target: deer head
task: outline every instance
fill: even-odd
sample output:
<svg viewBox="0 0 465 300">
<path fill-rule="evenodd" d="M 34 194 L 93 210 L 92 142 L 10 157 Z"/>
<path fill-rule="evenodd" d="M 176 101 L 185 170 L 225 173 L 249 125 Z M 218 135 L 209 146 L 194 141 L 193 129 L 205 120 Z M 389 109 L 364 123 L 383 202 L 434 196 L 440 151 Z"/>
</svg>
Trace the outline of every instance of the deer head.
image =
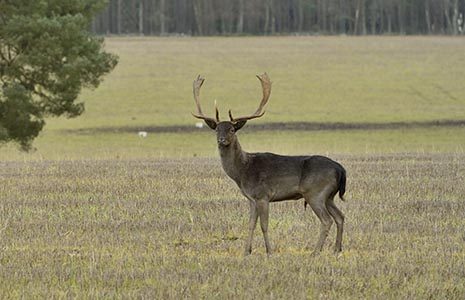
<svg viewBox="0 0 465 300">
<path fill-rule="evenodd" d="M 206 117 L 203 113 L 200 104 L 199 96 L 200 94 L 200 89 L 206 79 L 200 77 L 200 74 L 193 83 L 193 89 L 194 99 L 197 107 L 198 113 L 192 115 L 197 118 L 204 120 L 209 127 L 217 132 L 217 141 L 219 146 L 228 146 L 235 138 L 235 133 L 239 130 L 246 124 L 248 120 L 254 119 L 263 116 L 265 112 L 263 109 L 269 99 L 271 91 L 271 82 L 269 76 L 265 73 L 257 76 L 261 83 L 263 92 L 263 96 L 258 108 L 252 115 L 236 118 L 233 117 L 230 109 L 229 112 L 230 121 L 220 121 L 218 108 L 215 101 L 215 118 Z"/>
</svg>

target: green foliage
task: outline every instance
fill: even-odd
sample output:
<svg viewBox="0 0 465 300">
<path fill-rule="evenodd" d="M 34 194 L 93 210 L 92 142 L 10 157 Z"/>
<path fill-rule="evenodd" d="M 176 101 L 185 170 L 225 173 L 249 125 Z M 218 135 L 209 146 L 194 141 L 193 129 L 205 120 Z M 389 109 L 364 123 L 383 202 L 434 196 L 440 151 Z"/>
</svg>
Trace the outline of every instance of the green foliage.
<svg viewBox="0 0 465 300">
<path fill-rule="evenodd" d="M 33 1 L 27 0 L 2 0 L 0 3 L 0 15 L 3 21 L 14 15 L 39 16 L 49 17 L 68 15 L 73 15 L 80 14 L 84 16 L 89 20 L 107 4 L 107 0 L 68 0 L 64 1 L 60 0 L 37 0 Z"/>
<path fill-rule="evenodd" d="M 80 115 L 84 109 L 83 103 L 75 103 L 82 87 L 96 87 L 100 84 L 103 75 L 111 71 L 117 63 L 117 57 L 103 51 L 103 39 L 91 36 L 87 30 L 91 17 L 102 4 L 102 1 L 51 1 L 15 1 L 14 3 L 4 2 L 0 3 L 0 21 L 2 25 L 0 29 L 0 82 L 2 86 L 0 93 L 1 136 L 0 141 L 18 141 L 24 149 L 28 149 L 44 124 L 43 118 L 49 116 L 61 116 L 74 117 Z M 21 116 L 20 123 L 6 116 Z"/>
<path fill-rule="evenodd" d="M 19 142 L 23 149 L 28 149 L 30 146 L 30 141 L 36 137 L 43 128 L 44 122 L 40 117 L 41 113 L 39 108 L 31 102 L 31 92 L 25 89 L 22 85 L 15 83 L 3 88 L 4 101 L 0 101 L 0 141 L 9 141 L 18 137 L 20 137 Z"/>
</svg>

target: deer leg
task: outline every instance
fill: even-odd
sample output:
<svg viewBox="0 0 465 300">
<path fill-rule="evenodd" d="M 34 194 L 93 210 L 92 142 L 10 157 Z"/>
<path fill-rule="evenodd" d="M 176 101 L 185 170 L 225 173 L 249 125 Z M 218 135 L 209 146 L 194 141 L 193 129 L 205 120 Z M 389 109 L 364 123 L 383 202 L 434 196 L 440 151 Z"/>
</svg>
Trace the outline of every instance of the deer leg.
<svg viewBox="0 0 465 300">
<path fill-rule="evenodd" d="M 337 253 L 342 251 L 342 240 L 343 234 L 344 214 L 336 207 L 334 203 L 334 199 L 329 199 L 326 205 L 328 210 L 328 211 L 335 221 L 337 226 L 337 233 L 335 246 L 334 251 Z"/>
<path fill-rule="evenodd" d="M 265 242 L 266 252 L 269 255 L 271 255 L 271 249 L 268 234 L 268 229 L 269 209 L 269 202 L 266 200 L 261 200 L 256 202 L 257 204 L 258 213 L 260 217 L 260 223 Z"/>
<path fill-rule="evenodd" d="M 318 254 L 322 249 L 326 238 L 330 230 L 333 220 L 330 215 L 326 207 L 326 197 L 322 197 L 322 195 L 315 197 L 305 197 L 305 199 L 319 219 L 321 223 L 320 230 L 320 235 L 314 251 L 312 255 Z"/>
<path fill-rule="evenodd" d="M 252 245 L 253 235 L 256 225 L 258 217 L 256 204 L 255 201 L 249 200 L 250 207 L 249 218 L 249 231 L 245 249 L 245 255 L 247 255 L 251 254 L 252 250 Z"/>
</svg>

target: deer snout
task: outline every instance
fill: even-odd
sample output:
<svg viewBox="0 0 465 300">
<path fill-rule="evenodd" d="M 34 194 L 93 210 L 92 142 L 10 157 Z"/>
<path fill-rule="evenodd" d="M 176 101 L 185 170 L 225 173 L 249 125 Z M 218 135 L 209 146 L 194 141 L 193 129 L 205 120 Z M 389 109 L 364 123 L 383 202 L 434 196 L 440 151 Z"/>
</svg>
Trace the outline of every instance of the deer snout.
<svg viewBox="0 0 465 300">
<path fill-rule="evenodd" d="M 229 141 L 224 137 L 219 137 L 218 140 L 218 144 L 221 145 L 225 146 L 229 145 Z"/>
</svg>

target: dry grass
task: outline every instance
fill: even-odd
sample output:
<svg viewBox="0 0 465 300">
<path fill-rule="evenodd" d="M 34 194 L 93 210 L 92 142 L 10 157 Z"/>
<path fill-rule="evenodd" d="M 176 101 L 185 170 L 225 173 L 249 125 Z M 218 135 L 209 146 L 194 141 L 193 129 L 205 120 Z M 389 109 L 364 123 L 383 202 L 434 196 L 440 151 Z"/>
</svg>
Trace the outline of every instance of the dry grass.
<svg viewBox="0 0 465 300">
<path fill-rule="evenodd" d="M 349 174 L 347 203 L 339 203 L 347 218 L 343 255 L 335 258 L 330 249 L 335 237 L 334 227 L 327 242 L 327 248 L 319 257 L 311 258 L 305 247 L 314 245 L 320 225 L 312 212 L 303 210 L 302 200 L 273 204 L 271 210 L 271 238 L 275 253 L 269 260 L 265 255 L 261 234 L 257 229 L 253 255 L 242 258 L 243 242 L 245 237 L 248 205 L 231 181 L 225 177 L 216 159 L 133 160 L 10 162 L 1 164 L 0 207 L 0 298 L 69 298 L 127 298 L 342 298 L 349 299 L 372 298 L 419 298 L 452 299 L 461 297 L 465 292 L 465 250 L 464 245 L 465 207 L 464 196 L 465 162 L 463 154 L 439 155 L 394 155 L 342 156 L 334 157 L 345 165 Z"/>
<path fill-rule="evenodd" d="M 86 115 L 74 120 L 52 119 L 36 143 L 37 151 L 31 154 L 20 153 L 12 146 L 0 148 L 0 299 L 13 298 L 206 298 L 261 299 L 265 298 L 398 299 L 460 299 L 465 293 L 465 153 L 465 127 L 441 127 L 376 130 L 286 131 L 240 132 L 243 148 L 249 151 L 269 151 L 284 154 L 325 154 L 342 162 L 348 170 L 348 202 L 338 204 L 347 216 L 343 255 L 335 257 L 330 250 L 335 238 L 334 227 L 324 253 L 312 259 L 305 247 L 313 245 L 318 234 L 319 222 L 310 210 L 304 211 L 302 200 L 271 205 L 271 241 L 276 253 L 270 258 L 266 257 L 260 232 L 256 232 L 253 256 L 242 257 L 249 206 L 220 168 L 213 132 L 149 134 L 146 140 L 127 132 L 104 133 L 93 129 L 195 124 L 190 114 L 194 107 L 191 92 L 192 79 L 200 72 L 207 77 L 202 93 L 205 112 L 212 112 L 213 99 L 217 98 L 223 114 L 231 107 L 238 115 L 253 112 L 260 97 L 259 83 L 252 75 L 267 70 L 274 81 L 273 93 L 265 117 L 255 122 L 402 122 L 463 119 L 465 112 L 463 81 L 465 39 L 448 37 L 275 37 L 270 38 L 116 38 L 107 40 L 107 47 L 121 56 L 120 64 L 99 89 L 82 95 L 87 105 Z"/>
</svg>

